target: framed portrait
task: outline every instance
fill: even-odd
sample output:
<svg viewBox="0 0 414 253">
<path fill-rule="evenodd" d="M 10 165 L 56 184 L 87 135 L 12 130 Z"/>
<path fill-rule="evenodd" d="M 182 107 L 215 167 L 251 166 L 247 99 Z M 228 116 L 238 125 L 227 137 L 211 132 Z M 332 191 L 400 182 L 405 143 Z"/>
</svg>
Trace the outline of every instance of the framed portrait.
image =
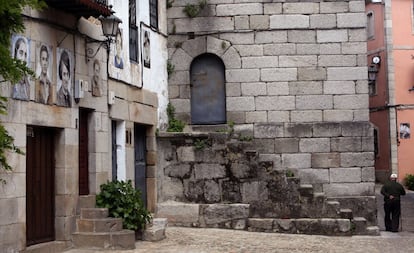
<svg viewBox="0 0 414 253">
<path fill-rule="evenodd" d="M 12 35 L 11 48 L 11 56 L 15 59 L 19 60 L 24 63 L 29 67 L 30 61 L 30 40 L 24 36 L 18 35 Z M 28 75 L 24 75 L 21 80 L 14 84 L 12 84 L 11 95 L 12 99 L 23 100 L 30 100 L 31 96 L 31 90 L 30 79 Z"/>
<path fill-rule="evenodd" d="M 72 107 L 72 90 L 74 77 L 73 64 L 73 53 L 66 49 L 62 48 L 57 48 L 57 59 L 56 63 L 57 71 L 57 82 L 56 103 L 57 105 L 67 107 Z"/>
<path fill-rule="evenodd" d="M 151 33 L 150 29 L 146 28 L 147 27 L 142 27 L 141 35 L 142 47 L 142 60 L 144 67 L 150 68 L 151 64 L 151 50 L 150 45 Z"/>
<path fill-rule="evenodd" d="M 35 75 L 36 79 L 35 88 L 35 101 L 40 103 L 47 104 L 53 104 L 54 100 L 54 87 L 52 79 L 53 53 L 53 47 L 49 45 L 42 43 L 37 43 L 36 48 L 36 70 Z"/>
<path fill-rule="evenodd" d="M 399 133 L 400 139 L 409 139 L 410 137 L 410 124 L 408 123 L 400 123 Z"/>
</svg>

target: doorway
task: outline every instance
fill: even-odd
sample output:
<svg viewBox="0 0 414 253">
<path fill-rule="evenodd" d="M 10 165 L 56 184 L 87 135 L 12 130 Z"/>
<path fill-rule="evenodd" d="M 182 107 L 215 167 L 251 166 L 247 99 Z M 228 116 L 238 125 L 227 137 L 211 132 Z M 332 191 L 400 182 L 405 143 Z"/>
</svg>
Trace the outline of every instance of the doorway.
<svg viewBox="0 0 414 253">
<path fill-rule="evenodd" d="M 225 69 L 224 64 L 220 58 L 212 54 L 203 54 L 194 59 L 190 66 L 191 89 L 191 120 L 192 124 L 222 124 L 226 122 L 226 107 L 225 84 Z"/>
<path fill-rule="evenodd" d="M 146 175 L 146 127 L 142 125 L 135 124 L 134 127 L 134 156 L 135 184 L 135 189 L 139 189 L 141 192 L 141 197 L 146 208 L 147 204 L 147 198 Z"/>
<path fill-rule="evenodd" d="M 55 164 L 54 144 L 55 138 L 55 130 L 51 128 L 38 127 L 34 126 L 27 126 L 27 133 L 26 169 L 26 232 L 27 246 L 55 240 Z"/>
</svg>

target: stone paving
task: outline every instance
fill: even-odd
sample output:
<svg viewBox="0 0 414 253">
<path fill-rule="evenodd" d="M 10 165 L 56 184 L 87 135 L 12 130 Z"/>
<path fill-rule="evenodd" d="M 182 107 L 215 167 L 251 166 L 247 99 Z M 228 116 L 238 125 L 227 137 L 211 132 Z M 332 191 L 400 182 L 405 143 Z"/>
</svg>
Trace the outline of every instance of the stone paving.
<svg viewBox="0 0 414 253">
<path fill-rule="evenodd" d="M 414 233 L 408 231 L 414 231 L 413 223 L 410 218 L 414 216 L 414 192 L 407 190 L 407 196 L 402 198 L 402 204 L 403 222 L 402 231 L 398 233 L 394 233 L 382 231 L 380 236 L 358 236 L 346 237 L 303 235 L 294 235 L 286 234 L 253 232 L 219 229 L 168 227 L 166 232 L 167 238 L 158 242 L 152 242 L 140 241 L 136 242 L 136 249 L 123 251 L 104 251 L 112 253 L 241 253 L 266 252 L 283 253 L 287 252 L 300 253 L 320 252 L 339 253 L 381 253 L 385 252 L 400 253 L 407 253 L 414 252 Z M 379 194 L 380 185 L 377 185 L 376 190 L 378 198 L 378 217 L 379 225 L 383 230 L 383 214 L 382 199 Z M 94 250 L 72 249 L 64 253 L 90 253 L 103 252 L 98 250 Z"/>
</svg>

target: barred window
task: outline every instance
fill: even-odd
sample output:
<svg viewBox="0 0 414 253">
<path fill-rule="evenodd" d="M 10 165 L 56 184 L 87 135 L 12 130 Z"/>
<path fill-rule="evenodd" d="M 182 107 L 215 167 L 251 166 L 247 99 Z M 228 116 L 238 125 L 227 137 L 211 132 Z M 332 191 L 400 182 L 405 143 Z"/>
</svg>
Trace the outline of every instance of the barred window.
<svg viewBox="0 0 414 253">
<path fill-rule="evenodd" d="M 156 29 L 158 29 L 158 0 L 150 0 L 150 26 Z"/>
<path fill-rule="evenodd" d="M 137 14 L 136 7 L 136 0 L 129 0 L 129 56 L 131 61 L 133 61 L 137 62 L 138 60 L 138 28 L 136 24 L 136 12 Z"/>
</svg>

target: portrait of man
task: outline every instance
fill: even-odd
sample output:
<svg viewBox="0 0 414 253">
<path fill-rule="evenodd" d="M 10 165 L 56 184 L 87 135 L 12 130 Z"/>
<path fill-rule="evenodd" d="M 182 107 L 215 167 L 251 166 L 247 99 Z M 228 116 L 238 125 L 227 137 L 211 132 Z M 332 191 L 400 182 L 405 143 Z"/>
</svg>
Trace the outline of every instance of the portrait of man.
<svg viewBox="0 0 414 253">
<path fill-rule="evenodd" d="M 36 91 L 35 96 L 36 102 L 47 104 L 52 104 L 53 90 L 52 84 L 50 76 L 52 64 L 51 61 L 52 57 L 51 56 L 52 51 L 51 47 L 44 44 L 41 44 L 38 50 L 37 55 L 38 58 L 37 63 L 36 87 Z"/>
<path fill-rule="evenodd" d="M 102 92 L 101 75 L 101 67 L 100 63 L 98 59 L 95 59 L 93 62 L 93 73 L 91 82 L 92 86 L 92 95 L 94 96 L 98 96 L 98 97 L 102 96 Z"/>
<path fill-rule="evenodd" d="M 122 33 L 120 29 L 119 29 L 115 39 L 115 51 L 114 64 L 116 68 L 123 69 L 124 67 L 124 65 L 122 55 L 123 42 Z"/>
<path fill-rule="evenodd" d="M 15 59 L 18 60 L 27 66 L 28 66 L 29 62 L 30 50 L 30 46 L 29 42 L 26 37 L 16 35 L 12 37 L 12 54 Z M 24 75 L 21 80 L 14 84 L 13 84 L 11 97 L 15 99 L 22 100 L 30 100 L 30 85 L 28 76 Z"/>
<path fill-rule="evenodd" d="M 71 85 L 72 80 L 71 79 L 72 75 L 71 70 L 71 56 L 68 51 L 64 49 L 58 48 L 58 66 L 57 64 L 58 80 L 57 90 L 56 104 L 60 106 L 71 107 L 72 102 Z"/>
<path fill-rule="evenodd" d="M 410 124 L 408 123 L 401 123 L 400 126 L 400 139 L 409 139 L 410 137 Z"/>
<path fill-rule="evenodd" d="M 150 33 L 148 30 L 144 30 L 143 35 L 143 53 L 142 51 L 143 57 L 143 62 L 145 67 L 150 68 Z"/>
</svg>

